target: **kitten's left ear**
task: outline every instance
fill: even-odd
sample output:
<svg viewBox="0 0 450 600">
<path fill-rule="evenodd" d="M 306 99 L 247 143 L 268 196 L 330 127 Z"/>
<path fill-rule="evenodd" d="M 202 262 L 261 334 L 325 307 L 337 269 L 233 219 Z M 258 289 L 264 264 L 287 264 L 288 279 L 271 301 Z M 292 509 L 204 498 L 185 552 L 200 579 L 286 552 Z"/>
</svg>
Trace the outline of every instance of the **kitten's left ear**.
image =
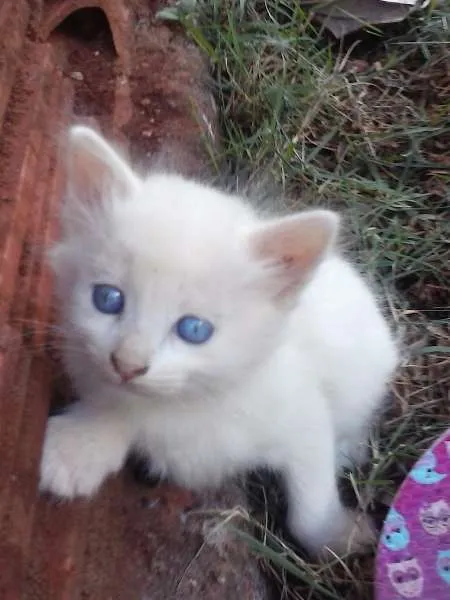
<svg viewBox="0 0 450 600">
<path fill-rule="evenodd" d="M 69 184 L 80 199 L 95 199 L 108 191 L 109 186 L 125 197 L 132 194 L 138 185 L 138 178 L 120 155 L 94 130 L 85 126 L 74 126 L 69 129 L 68 142 L 68 168 Z"/>
<path fill-rule="evenodd" d="M 312 273 L 333 246 L 336 240 L 339 224 L 339 218 L 336 213 L 326 210 L 311 210 L 291 216 L 281 218 L 262 225 L 257 230 L 250 233 L 250 246 L 252 254 L 262 261 L 266 262 L 269 270 L 271 283 L 277 296 L 286 296 L 298 289 Z"/>
</svg>

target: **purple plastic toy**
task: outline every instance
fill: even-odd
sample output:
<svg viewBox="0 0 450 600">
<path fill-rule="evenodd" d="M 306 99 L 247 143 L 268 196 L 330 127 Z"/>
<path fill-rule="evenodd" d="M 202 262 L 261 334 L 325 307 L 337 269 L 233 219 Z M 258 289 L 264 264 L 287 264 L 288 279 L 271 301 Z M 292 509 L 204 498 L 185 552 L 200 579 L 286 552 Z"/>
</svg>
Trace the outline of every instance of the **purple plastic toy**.
<svg viewBox="0 0 450 600">
<path fill-rule="evenodd" d="M 376 570 L 376 600 L 401 600 L 405 598 L 413 598 L 423 600 L 450 600 L 450 428 L 416 463 L 403 483 L 386 518 L 381 536 L 378 552 Z"/>
</svg>

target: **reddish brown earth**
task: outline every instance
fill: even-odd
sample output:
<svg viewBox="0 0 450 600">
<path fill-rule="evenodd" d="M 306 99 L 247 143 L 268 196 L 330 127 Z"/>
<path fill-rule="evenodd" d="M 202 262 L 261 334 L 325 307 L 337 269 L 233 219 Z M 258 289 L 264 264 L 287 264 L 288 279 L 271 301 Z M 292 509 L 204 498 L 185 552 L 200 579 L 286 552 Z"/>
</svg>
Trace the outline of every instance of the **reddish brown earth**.
<svg viewBox="0 0 450 600">
<path fill-rule="evenodd" d="M 178 33 L 154 21 L 152 2 L 109 0 L 1 0 L 0 11 L 0 465 L 0 600 L 45 600 L 226 599 L 255 600 L 266 596 L 257 567 L 244 547 L 229 538 L 225 545 L 211 545 L 204 533 L 209 521 L 201 514 L 189 512 L 195 503 L 191 493 L 164 484 L 151 488 L 135 481 L 128 470 L 108 482 L 95 499 L 61 504 L 37 494 L 37 475 L 43 435 L 49 407 L 58 390 L 61 370 L 51 346 L 48 324 L 52 321 L 51 278 L 43 260 L 43 249 L 55 237 L 55 222 L 64 178 L 57 143 L 67 124 L 81 118 L 94 119 L 107 135 L 127 144 L 131 155 L 144 165 L 154 153 L 166 151 L 185 172 L 194 173 L 202 169 L 205 137 L 214 143 L 214 105 L 206 86 L 206 67 L 196 50 Z M 196 498 L 195 506 L 229 508 L 244 501 L 232 485 L 226 492 Z"/>
</svg>

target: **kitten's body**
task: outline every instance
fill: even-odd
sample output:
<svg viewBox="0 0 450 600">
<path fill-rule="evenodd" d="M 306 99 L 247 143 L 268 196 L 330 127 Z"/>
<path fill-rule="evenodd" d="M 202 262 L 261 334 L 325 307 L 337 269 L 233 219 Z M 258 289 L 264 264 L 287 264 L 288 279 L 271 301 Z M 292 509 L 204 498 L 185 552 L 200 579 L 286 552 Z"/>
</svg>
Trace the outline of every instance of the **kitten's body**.
<svg viewBox="0 0 450 600">
<path fill-rule="evenodd" d="M 65 362 L 83 401 L 68 414 L 50 419 L 42 464 L 42 487 L 66 497 L 93 493 L 108 474 L 119 470 L 131 449 L 150 457 L 152 469 L 190 487 L 213 485 L 225 477 L 262 465 L 281 470 L 286 480 L 289 506 L 288 523 L 293 533 L 314 553 L 327 545 L 344 552 L 357 515 L 341 507 L 335 477 L 341 467 L 364 460 L 369 426 L 397 362 L 396 346 L 368 287 L 352 267 L 331 249 L 337 222 L 332 213 L 317 211 L 271 222 L 263 220 L 244 201 L 172 175 L 154 175 L 143 181 L 135 177 L 96 135 L 80 127 L 73 132 L 76 157 L 88 162 L 81 170 L 91 187 L 83 189 L 75 180 L 77 202 L 67 208 L 62 239 L 53 256 L 66 331 Z M 113 283 L 126 291 L 127 303 L 120 319 L 94 311 L 89 288 L 95 282 Z M 200 346 L 190 346 L 173 335 L 173 323 L 183 314 L 200 315 L 213 323 L 216 331 L 210 341 Z M 130 363 L 150 365 L 147 374 L 122 384 L 110 364 L 110 353 L 116 351 Z M 90 181 L 89 160 L 98 179 L 98 161 L 108 171 L 106 197 L 101 183 L 102 203 L 95 204 L 95 182 Z M 355 533 L 353 548 L 366 543 L 372 533 L 366 522 Z"/>
</svg>

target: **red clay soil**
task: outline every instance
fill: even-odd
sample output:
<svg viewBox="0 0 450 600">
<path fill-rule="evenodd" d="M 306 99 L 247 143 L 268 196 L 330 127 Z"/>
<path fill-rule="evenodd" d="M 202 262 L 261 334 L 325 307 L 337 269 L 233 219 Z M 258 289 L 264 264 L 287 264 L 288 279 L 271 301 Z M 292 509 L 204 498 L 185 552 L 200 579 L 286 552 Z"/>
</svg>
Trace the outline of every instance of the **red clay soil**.
<svg viewBox="0 0 450 600">
<path fill-rule="evenodd" d="M 267 596 L 256 565 L 243 546 L 231 540 L 218 546 L 205 539 L 206 518 L 187 514 L 194 501 L 191 493 L 164 484 L 154 488 L 140 484 L 127 471 L 109 481 L 95 499 L 62 504 L 37 494 L 37 475 L 44 429 L 49 407 L 59 390 L 60 370 L 48 327 L 52 320 L 52 280 L 43 260 L 43 250 L 55 236 L 55 222 L 64 179 L 57 143 L 67 124 L 79 119 L 95 119 L 105 133 L 128 145 L 131 155 L 144 165 L 152 155 L 166 149 L 184 171 L 194 173 L 202 168 L 205 137 L 214 143 L 214 105 L 206 86 L 206 67 L 199 55 L 178 33 L 154 21 L 152 2 L 109 0 L 1 0 L 0 9 L 0 495 L 0 600 L 49 600 L 226 599 L 255 600 Z M 196 500 L 197 506 L 229 508 L 244 501 L 232 485 L 226 492 Z"/>
</svg>

